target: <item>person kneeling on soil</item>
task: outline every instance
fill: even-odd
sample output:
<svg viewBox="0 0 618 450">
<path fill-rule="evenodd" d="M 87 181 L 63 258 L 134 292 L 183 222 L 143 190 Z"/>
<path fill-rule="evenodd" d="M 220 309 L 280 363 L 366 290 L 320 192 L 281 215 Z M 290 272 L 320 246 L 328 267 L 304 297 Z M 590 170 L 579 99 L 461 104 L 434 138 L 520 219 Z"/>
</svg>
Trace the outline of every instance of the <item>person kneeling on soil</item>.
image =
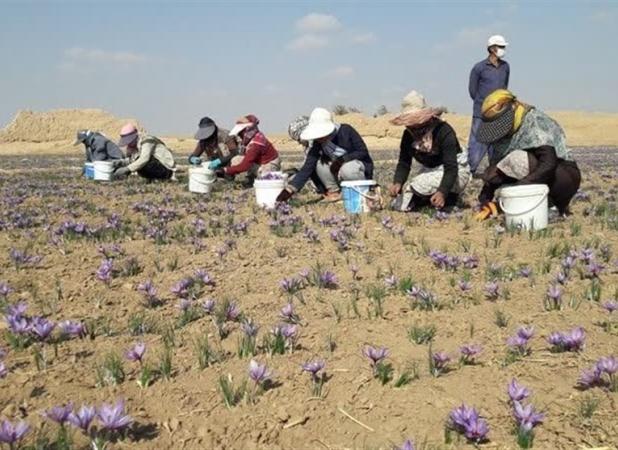
<svg viewBox="0 0 618 450">
<path fill-rule="evenodd" d="M 227 177 L 232 177 L 238 174 L 247 172 L 248 185 L 252 185 L 255 178 L 268 172 L 279 171 L 281 167 L 279 155 L 274 146 L 258 128 L 259 120 L 255 115 L 247 115 L 238 119 L 235 125 L 230 132 L 230 136 L 239 137 L 241 141 L 242 147 L 239 155 L 233 157 L 229 166 L 218 172 Z"/>
<path fill-rule="evenodd" d="M 307 155 L 312 145 L 312 141 L 301 140 L 301 134 L 309 123 L 309 116 L 302 115 L 293 120 L 288 126 L 288 136 L 302 146 L 305 159 L 303 165 L 306 160 Z M 323 196 L 326 192 L 326 189 L 315 171 L 311 176 L 312 189 L 319 194 Z M 289 171 L 285 171 L 292 177 L 298 173 L 298 169 L 294 168 Z"/>
<path fill-rule="evenodd" d="M 581 178 L 580 170 L 571 157 L 566 142 L 566 136 L 560 125 L 546 114 L 532 106 L 522 103 L 508 90 L 500 89 L 491 93 L 484 101 L 482 107 L 482 121 L 476 138 L 481 142 L 493 145 L 494 151 L 490 164 L 482 176 L 484 184 L 479 196 L 479 200 L 482 209 L 477 216 L 477 220 L 483 220 L 498 213 L 493 201 L 495 192 L 499 187 L 507 185 L 546 184 L 549 188 L 549 199 L 563 217 L 569 213 L 569 203 L 579 189 Z"/>
<path fill-rule="evenodd" d="M 161 140 L 153 136 L 146 135 L 140 136 L 136 127 L 131 124 L 127 124 L 121 130 L 118 146 L 127 148 L 127 158 L 114 162 L 115 169 L 113 176 L 114 179 L 121 179 L 133 173 L 137 173 L 142 177 L 150 180 L 157 179 L 167 180 L 170 179 L 175 179 L 175 171 L 176 169 L 173 154 Z"/>
<path fill-rule="evenodd" d="M 198 142 L 194 151 L 189 157 L 189 163 L 192 165 L 201 165 L 204 161 L 208 161 L 208 169 L 213 170 L 228 166 L 234 156 L 238 155 L 238 147 L 235 138 L 229 135 L 228 131 L 218 127 L 214 121 L 209 117 L 205 117 L 200 120 L 195 138 Z"/>
<path fill-rule="evenodd" d="M 325 188 L 324 199 L 333 202 L 341 199 L 340 186 L 341 181 L 371 180 L 373 175 L 373 161 L 361 136 L 353 127 L 347 124 L 338 124 L 334 122 L 332 115 L 329 111 L 323 108 L 315 108 L 311 114 L 308 125 L 301 133 L 300 139 L 306 141 L 313 141 L 302 167 L 279 195 L 276 201 L 287 201 L 295 193 L 302 189 L 308 180 L 315 174 Z"/>
<path fill-rule="evenodd" d="M 466 154 L 460 147 L 455 131 L 448 123 L 441 119 L 441 115 L 446 112 L 446 108 L 427 106 L 424 96 L 412 90 L 403 100 L 401 113 L 392 120 L 392 124 L 406 127 L 401 138 L 399 159 L 392 184 L 389 190 L 391 197 L 395 198 L 392 204 L 393 209 L 401 211 L 415 211 L 430 205 L 438 209 L 455 205 L 459 196 L 463 192 L 471 177 Z M 423 166 L 418 175 L 414 176 L 409 184 L 404 188 L 404 184 L 408 178 L 413 158 Z"/>
<path fill-rule="evenodd" d="M 124 158 L 124 154 L 117 145 L 102 134 L 98 132 L 94 132 L 90 130 L 78 130 L 76 139 L 72 145 L 76 146 L 82 143 L 85 147 L 85 154 L 86 162 L 103 161 L 118 160 Z"/>
</svg>

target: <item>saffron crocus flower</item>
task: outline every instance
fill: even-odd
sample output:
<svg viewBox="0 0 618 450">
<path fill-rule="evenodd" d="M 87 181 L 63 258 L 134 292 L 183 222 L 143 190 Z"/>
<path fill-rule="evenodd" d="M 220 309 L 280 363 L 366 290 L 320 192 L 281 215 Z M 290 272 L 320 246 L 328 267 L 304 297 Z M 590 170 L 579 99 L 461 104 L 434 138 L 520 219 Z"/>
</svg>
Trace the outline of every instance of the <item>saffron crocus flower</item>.
<svg viewBox="0 0 618 450">
<path fill-rule="evenodd" d="M 567 272 L 574 267 L 575 267 L 576 263 L 576 259 L 572 256 L 568 255 L 562 260 L 561 264 L 562 268 Z"/>
<path fill-rule="evenodd" d="M 133 419 L 125 413 L 124 401 L 119 400 L 116 404 L 112 405 L 105 403 L 99 408 L 97 416 L 102 428 L 108 431 L 114 432 L 117 431 L 121 431 L 125 429 L 133 423 Z"/>
<path fill-rule="evenodd" d="M 535 410 L 535 409 L 531 404 L 524 406 L 519 402 L 513 402 L 513 410 L 514 416 L 521 430 L 528 432 L 532 430 L 536 426 L 542 423 L 545 415 Z"/>
<path fill-rule="evenodd" d="M 14 446 L 17 442 L 21 441 L 26 434 L 30 430 L 30 426 L 26 422 L 22 421 L 15 424 L 7 420 L 3 420 L 0 424 L 0 442 L 8 444 L 10 448 L 14 448 Z"/>
<path fill-rule="evenodd" d="M 302 283 L 299 279 L 295 278 L 284 278 L 279 284 L 281 289 L 285 292 L 289 294 L 294 294 L 302 288 Z"/>
<path fill-rule="evenodd" d="M 546 294 L 548 299 L 552 301 L 557 304 L 561 304 L 562 295 L 562 291 L 558 286 L 554 285 L 553 285 L 548 288 L 548 289 Z"/>
<path fill-rule="evenodd" d="M 489 431 L 489 428 L 486 421 L 482 419 L 476 409 L 463 404 L 450 412 L 449 419 L 451 428 L 460 433 L 465 435 L 470 440 L 478 443 L 485 440 Z"/>
<path fill-rule="evenodd" d="M 299 319 L 299 316 L 295 313 L 293 304 L 291 303 L 287 303 L 280 311 L 280 317 L 286 321 L 290 323 L 298 323 Z"/>
<path fill-rule="evenodd" d="M 532 269 L 528 267 L 521 267 L 519 271 L 519 275 L 523 278 L 529 278 L 532 274 Z"/>
<path fill-rule="evenodd" d="M 534 327 L 530 326 L 529 327 L 523 326 L 521 326 L 517 331 L 517 336 L 521 337 L 523 339 L 527 340 L 531 339 L 534 335 Z"/>
<path fill-rule="evenodd" d="M 602 384 L 602 372 L 596 366 L 593 368 L 582 371 L 582 372 L 577 382 L 578 386 L 584 389 L 587 389 L 592 387 L 597 386 Z"/>
<path fill-rule="evenodd" d="M 47 341 L 51 335 L 55 327 L 55 324 L 48 320 L 44 318 L 40 317 L 34 317 L 31 321 L 30 330 L 33 335 L 41 341 Z"/>
<path fill-rule="evenodd" d="M 183 313 L 187 312 L 193 305 L 193 301 L 191 299 L 185 298 L 181 298 L 177 306 Z"/>
<path fill-rule="evenodd" d="M 146 351 L 146 346 L 143 342 L 139 342 L 132 346 L 125 354 L 126 359 L 133 362 L 138 362 L 141 364 Z"/>
<path fill-rule="evenodd" d="M 472 363 L 477 356 L 481 353 L 482 349 L 481 345 L 472 344 L 468 344 L 460 347 L 461 359 L 463 363 Z"/>
<path fill-rule="evenodd" d="M 14 304 L 7 306 L 6 311 L 6 315 L 9 316 L 18 317 L 24 317 L 27 310 L 27 303 L 23 302 L 19 302 Z"/>
<path fill-rule="evenodd" d="M 61 406 L 55 406 L 44 411 L 43 416 L 61 425 L 62 425 L 67 421 L 69 416 L 73 410 L 73 403 L 69 403 Z"/>
<path fill-rule="evenodd" d="M 215 306 L 215 300 L 213 299 L 206 299 L 201 304 L 204 311 L 209 315 L 213 313 Z"/>
<path fill-rule="evenodd" d="M 157 290 L 151 280 L 148 280 L 142 283 L 137 286 L 137 290 L 143 295 L 149 304 L 157 303 Z"/>
<path fill-rule="evenodd" d="M 555 280 L 556 282 L 562 285 L 564 285 L 566 284 L 568 280 L 568 276 L 563 272 L 560 272 L 556 275 Z"/>
<path fill-rule="evenodd" d="M 472 289 L 472 284 L 468 281 L 464 280 L 460 280 L 458 281 L 458 285 L 459 289 L 463 292 L 466 292 Z"/>
<path fill-rule="evenodd" d="M 285 324 L 280 327 L 280 332 L 283 337 L 288 341 L 292 340 L 296 337 L 297 331 L 297 325 Z"/>
<path fill-rule="evenodd" d="M 338 285 L 338 281 L 336 276 L 333 272 L 329 271 L 325 271 L 319 274 L 319 284 L 321 287 L 328 288 L 336 288 Z"/>
<path fill-rule="evenodd" d="M 95 273 L 97 278 L 98 279 L 106 284 L 110 284 L 113 277 L 113 259 L 104 259 L 99 267 Z"/>
<path fill-rule="evenodd" d="M 385 277 L 384 282 L 387 287 L 392 288 L 396 288 L 398 284 L 398 280 L 396 276 L 394 274 L 390 274 L 392 275 Z"/>
<path fill-rule="evenodd" d="M 177 282 L 171 289 L 172 294 L 180 298 L 187 298 L 189 294 L 189 288 L 193 285 L 194 281 L 192 278 L 184 278 Z"/>
<path fill-rule="evenodd" d="M 589 277 L 594 278 L 598 278 L 599 276 L 603 271 L 605 267 L 601 264 L 596 262 L 597 261 L 591 261 L 586 267 L 587 273 Z"/>
<path fill-rule="evenodd" d="M 520 402 L 530 396 L 530 390 L 524 386 L 518 383 L 514 377 L 509 384 L 507 390 L 509 397 L 512 402 Z"/>
<path fill-rule="evenodd" d="M 472 269 L 478 267 L 478 257 L 477 257 L 473 255 L 467 255 L 462 258 L 462 261 L 465 268 Z"/>
<path fill-rule="evenodd" d="M 205 285 L 212 286 L 216 285 L 215 284 L 214 280 L 207 271 L 202 269 L 198 269 L 195 273 L 195 278 L 201 283 Z"/>
<path fill-rule="evenodd" d="M 4 362 L 0 361 L 0 379 L 2 379 L 6 377 L 8 373 L 8 370 L 5 365 Z"/>
<path fill-rule="evenodd" d="M 618 310 L 618 302 L 617 302 L 613 300 L 609 300 L 604 303 L 603 303 L 602 307 L 610 314 L 617 310 Z"/>
<path fill-rule="evenodd" d="M 450 357 L 444 352 L 437 352 L 432 354 L 432 359 L 434 370 L 435 372 L 440 373 L 444 371 L 447 367 L 450 361 Z"/>
<path fill-rule="evenodd" d="M 0 282 L 0 297 L 4 297 L 5 298 L 14 291 L 8 284 L 4 282 Z"/>
<path fill-rule="evenodd" d="M 233 322 L 238 320 L 241 314 L 241 311 L 236 302 L 230 302 L 227 306 L 225 313 L 227 322 L 228 321 L 232 321 Z"/>
<path fill-rule="evenodd" d="M 85 325 L 81 322 L 66 320 L 59 323 L 59 326 L 61 330 L 62 335 L 67 337 L 74 338 L 83 338 L 86 336 L 87 332 Z"/>
<path fill-rule="evenodd" d="M 600 358 L 596 364 L 596 368 L 601 372 L 605 373 L 612 376 L 618 371 L 618 359 L 612 356 L 604 357 Z"/>
<path fill-rule="evenodd" d="M 259 326 L 252 321 L 251 319 L 247 319 L 241 324 L 241 328 L 244 334 L 248 337 L 256 337 L 259 330 Z"/>
<path fill-rule="evenodd" d="M 6 322 L 12 334 L 22 335 L 30 332 L 31 328 L 31 324 L 29 320 L 25 317 L 10 315 L 6 315 Z"/>
<path fill-rule="evenodd" d="M 385 347 L 379 347 L 365 346 L 363 350 L 363 355 L 370 359 L 372 366 L 375 366 L 383 360 L 390 354 L 389 350 Z"/>
<path fill-rule="evenodd" d="M 255 361 L 256 360 L 251 360 L 249 366 L 249 377 L 258 385 L 262 384 L 271 378 L 271 373 L 265 364 L 262 365 Z"/>
<path fill-rule="evenodd" d="M 485 286 L 485 296 L 489 299 L 493 299 L 491 300 L 497 299 L 500 293 L 499 283 L 493 281 L 488 283 Z"/>
<path fill-rule="evenodd" d="M 564 334 L 564 345 L 567 351 L 579 351 L 583 350 L 586 336 L 585 331 L 582 327 L 577 327 L 569 332 Z"/>
<path fill-rule="evenodd" d="M 80 429 L 86 433 L 87 433 L 92 422 L 96 414 L 95 408 L 86 405 L 82 405 L 80 409 L 76 412 L 71 412 L 66 420 L 75 427 Z"/>
<path fill-rule="evenodd" d="M 395 448 L 395 450 L 415 450 L 415 445 L 412 440 L 407 439 L 409 440 L 404 441 L 403 444 L 398 447 Z"/>
</svg>

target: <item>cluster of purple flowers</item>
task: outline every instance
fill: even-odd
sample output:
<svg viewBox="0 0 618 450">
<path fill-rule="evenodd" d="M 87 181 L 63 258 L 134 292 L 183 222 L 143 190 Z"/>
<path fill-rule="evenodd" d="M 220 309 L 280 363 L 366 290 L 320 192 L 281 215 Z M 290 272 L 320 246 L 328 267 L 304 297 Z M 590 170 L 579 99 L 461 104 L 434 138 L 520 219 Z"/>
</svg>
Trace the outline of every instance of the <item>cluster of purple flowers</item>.
<svg viewBox="0 0 618 450">
<path fill-rule="evenodd" d="M 18 423 L 13 423 L 8 420 L 3 420 L 0 424 L 0 443 L 5 443 L 9 445 L 9 448 L 14 448 L 16 444 L 20 442 L 28 432 L 30 430 L 30 426 L 26 422 L 22 421 L 16 422 Z"/>
<path fill-rule="evenodd" d="M 591 369 L 584 370 L 581 375 L 578 381 L 578 384 L 581 388 L 586 389 L 598 386 L 606 386 L 612 391 L 618 391 L 618 358 L 611 356 L 600 358 Z"/>
<path fill-rule="evenodd" d="M 485 441 L 489 432 L 489 427 L 486 420 L 482 418 L 477 410 L 473 407 L 462 404 L 462 405 L 454 409 L 450 412 L 447 424 L 448 428 L 458 433 L 462 434 L 469 440 L 475 443 L 479 443 Z"/>
<path fill-rule="evenodd" d="M 467 344 L 460 347 L 460 357 L 461 363 L 466 364 L 474 364 L 476 358 L 482 351 L 482 347 L 477 344 Z"/>
<path fill-rule="evenodd" d="M 492 300 L 497 300 L 500 295 L 500 287 L 497 281 L 491 281 L 487 283 L 486 284 L 484 290 L 485 296 L 487 299 Z"/>
<path fill-rule="evenodd" d="M 4 282 L 0 282 L 0 297 L 1 297 L 6 300 L 7 298 L 14 290 L 11 286 Z"/>
<path fill-rule="evenodd" d="M 294 350 L 298 336 L 298 329 L 297 325 L 293 324 L 278 324 L 272 328 L 271 333 L 274 337 L 281 336 L 285 342 L 286 347 L 290 350 Z"/>
<path fill-rule="evenodd" d="M 521 326 L 517 331 L 515 335 L 508 338 L 507 340 L 507 344 L 513 352 L 523 356 L 529 354 L 530 350 L 528 346 L 529 341 L 534 335 L 534 327 L 530 326 L 530 327 Z"/>
<path fill-rule="evenodd" d="M 114 273 L 113 263 L 113 259 L 104 259 L 99 267 L 95 273 L 97 279 L 108 285 L 111 283 Z"/>
<path fill-rule="evenodd" d="M 61 223 L 54 231 L 54 236 L 81 236 L 86 237 L 95 234 L 97 230 L 88 226 L 85 222 L 77 222 L 70 220 L 68 220 Z"/>
<path fill-rule="evenodd" d="M 283 173 L 279 172 L 267 172 L 257 177 L 259 178 L 256 179 L 261 180 L 282 180 L 286 179 L 285 175 Z"/>
<path fill-rule="evenodd" d="M 11 248 L 9 252 L 9 258 L 18 269 L 25 266 L 35 266 L 40 263 L 43 258 L 42 256 L 28 254 L 26 250 L 22 251 L 14 248 Z"/>
<path fill-rule="evenodd" d="M 53 332 L 57 325 L 44 317 L 38 316 L 31 317 L 26 314 L 27 306 L 25 302 L 21 302 L 7 307 L 5 317 L 10 332 L 16 336 L 31 337 L 41 342 L 46 342 L 50 340 Z M 84 338 L 87 333 L 86 327 L 83 323 L 69 320 L 59 322 L 60 333 L 63 338 Z"/>
<path fill-rule="evenodd" d="M 524 405 L 522 402 L 528 398 L 531 394 L 530 390 L 517 382 L 517 380 L 513 378 L 507 387 L 507 391 L 512 409 L 513 415 L 516 421 L 518 442 L 521 448 L 531 448 L 534 437 L 533 431 L 535 427 L 543 422 L 545 415 L 535 410 L 533 404 Z"/>
<path fill-rule="evenodd" d="M 88 434 L 93 421 L 96 417 L 102 430 L 110 432 L 120 432 L 128 428 L 134 421 L 125 411 L 124 401 L 120 400 L 113 404 L 103 403 L 98 409 L 94 407 L 83 404 L 79 410 L 75 410 L 72 403 L 59 406 L 55 406 L 44 411 L 43 416 L 61 425 L 68 423 Z"/>
<path fill-rule="evenodd" d="M 340 250 L 347 250 L 349 247 L 349 238 L 352 236 L 346 228 L 334 228 L 329 233 L 331 240 L 335 242 Z"/>
<path fill-rule="evenodd" d="M 158 295 L 157 290 L 152 280 L 148 280 L 137 285 L 137 289 L 143 296 L 147 305 L 153 306 L 159 303 Z"/>
<path fill-rule="evenodd" d="M 577 327 L 567 332 L 552 332 L 547 338 L 547 342 L 552 346 L 552 350 L 560 352 L 567 351 L 573 351 L 575 352 L 583 350 L 585 343 L 586 334 L 584 329 L 581 327 Z"/>
</svg>

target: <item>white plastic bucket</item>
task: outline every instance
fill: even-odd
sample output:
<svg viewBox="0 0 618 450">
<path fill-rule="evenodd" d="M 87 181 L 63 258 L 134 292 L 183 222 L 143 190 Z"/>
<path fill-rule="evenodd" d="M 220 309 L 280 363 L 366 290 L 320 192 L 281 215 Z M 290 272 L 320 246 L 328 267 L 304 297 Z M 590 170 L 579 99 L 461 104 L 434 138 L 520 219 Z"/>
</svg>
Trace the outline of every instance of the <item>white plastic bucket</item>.
<svg viewBox="0 0 618 450">
<path fill-rule="evenodd" d="M 84 165 L 84 175 L 86 179 L 94 179 L 94 167 L 93 163 L 89 162 L 86 162 Z"/>
<path fill-rule="evenodd" d="M 113 167 L 113 163 L 110 161 L 93 161 L 94 175 L 94 180 L 103 181 L 110 181 L 114 170 Z"/>
<path fill-rule="evenodd" d="M 282 179 L 268 180 L 255 179 L 254 184 L 256 198 L 256 202 L 260 207 L 264 207 L 268 209 L 273 209 L 276 204 L 276 199 L 285 187 L 286 181 L 286 177 L 282 174 L 278 172 L 274 172 L 284 177 Z"/>
<path fill-rule="evenodd" d="M 496 192 L 500 207 L 505 214 L 506 224 L 507 228 L 516 227 L 522 227 L 526 229 L 540 230 L 546 228 L 548 224 L 548 197 L 549 189 L 547 185 L 539 184 L 503 187 Z"/>
<path fill-rule="evenodd" d="M 205 167 L 199 167 L 195 168 L 189 168 L 189 182 L 188 187 L 190 192 L 205 194 L 210 193 L 212 185 L 216 180 L 216 176 L 215 172 Z"/>
<path fill-rule="evenodd" d="M 370 191 L 376 186 L 376 182 L 373 180 L 360 180 L 356 181 L 345 181 L 341 183 L 342 191 L 342 195 L 344 207 L 347 212 L 353 214 L 365 213 L 371 211 L 374 203 L 375 197 Z"/>
</svg>

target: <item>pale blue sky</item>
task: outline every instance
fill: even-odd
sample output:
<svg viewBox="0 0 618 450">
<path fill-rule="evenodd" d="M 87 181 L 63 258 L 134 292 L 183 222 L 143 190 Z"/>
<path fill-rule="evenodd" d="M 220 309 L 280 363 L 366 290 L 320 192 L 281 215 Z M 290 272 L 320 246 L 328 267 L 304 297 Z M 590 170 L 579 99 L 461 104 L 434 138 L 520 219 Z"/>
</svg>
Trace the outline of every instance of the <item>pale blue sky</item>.
<svg viewBox="0 0 618 450">
<path fill-rule="evenodd" d="M 236 117 L 250 112 L 259 116 L 266 131 L 284 131 L 290 119 L 317 106 L 354 105 L 371 114 L 381 103 L 396 109 L 402 96 L 412 88 L 424 93 L 431 103 L 444 105 L 457 112 L 470 113 L 472 106 L 466 90 L 471 66 L 486 56 L 486 39 L 490 34 L 503 33 L 511 44 L 506 59 L 511 63 L 511 88 L 523 100 L 546 109 L 618 111 L 618 1 L 600 2 L 581 0 L 531 1 L 437 1 L 431 2 L 393 1 L 195 2 L 143 1 L 0 1 L 0 125 L 9 121 L 17 110 L 86 107 L 106 109 L 119 116 L 137 117 L 151 133 L 164 134 L 192 133 L 200 117 L 208 114 L 224 126 L 230 126 Z"/>
</svg>

